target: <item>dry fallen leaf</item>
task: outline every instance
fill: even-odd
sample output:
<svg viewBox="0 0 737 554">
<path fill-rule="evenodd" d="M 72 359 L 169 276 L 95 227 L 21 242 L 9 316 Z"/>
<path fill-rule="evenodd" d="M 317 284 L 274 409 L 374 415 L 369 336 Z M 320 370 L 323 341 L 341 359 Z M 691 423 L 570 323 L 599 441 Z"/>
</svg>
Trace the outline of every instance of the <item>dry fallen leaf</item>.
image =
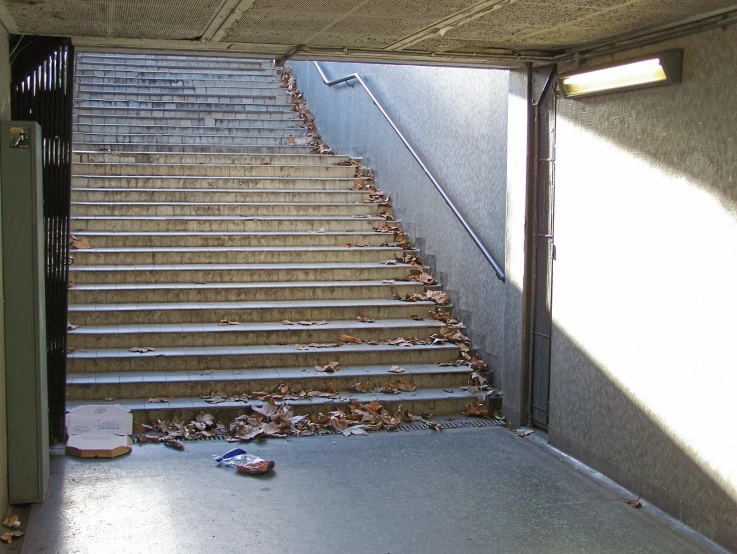
<svg viewBox="0 0 737 554">
<path fill-rule="evenodd" d="M 113 401 L 114 399 L 113 397 L 107 396 L 103 399 L 106 401 Z"/>
<path fill-rule="evenodd" d="M 283 319 L 281 323 L 285 325 L 294 325 L 294 323 L 293 322 L 286 319 Z"/>
<path fill-rule="evenodd" d="M 359 382 L 349 386 L 349 389 L 357 392 L 364 393 L 368 391 L 369 390 L 369 386 L 367 382 Z"/>
<path fill-rule="evenodd" d="M 12 543 L 14 538 L 18 538 L 23 536 L 25 532 L 17 530 L 13 530 L 15 531 L 10 531 L 0 535 L 0 540 L 1 540 L 10 544 Z"/>
<path fill-rule="evenodd" d="M 18 529 L 21 525 L 21 523 L 18 515 L 7 516 L 2 522 L 2 525 L 10 529 Z"/>
<path fill-rule="evenodd" d="M 623 499 L 623 501 L 629 505 L 634 508 L 639 508 L 641 507 L 640 496 L 636 499 L 627 500 L 629 499 Z"/>
<path fill-rule="evenodd" d="M 135 433 L 144 433 L 148 431 L 150 431 L 154 428 L 152 426 L 134 421 L 133 424 L 133 429 Z"/>
<path fill-rule="evenodd" d="M 416 385 L 410 381 L 405 381 L 400 379 L 397 383 L 391 384 L 398 389 L 405 392 L 411 392 L 416 389 Z"/>
<path fill-rule="evenodd" d="M 86 238 L 80 240 L 76 237 L 74 235 L 70 235 L 70 247 L 77 249 L 90 249 L 91 245 L 90 240 Z"/>
<path fill-rule="evenodd" d="M 304 319 L 306 320 L 298 321 L 297 323 L 304 326 L 321 325 L 326 325 L 329 323 L 328 322 L 324 320 L 316 321 L 309 319 Z"/>
<path fill-rule="evenodd" d="M 79 325 L 74 325 L 68 322 L 67 325 L 67 330 L 75 330 L 79 328 Z"/>
<path fill-rule="evenodd" d="M 337 361 L 333 361 L 328 364 L 321 366 L 316 365 L 315 368 L 318 372 L 326 372 L 330 373 L 341 370 Z"/>
<path fill-rule="evenodd" d="M 365 314 L 362 311 L 356 319 L 363 322 L 368 323 L 374 323 L 375 319 L 369 317 Z"/>
<path fill-rule="evenodd" d="M 170 398 L 157 397 L 155 398 L 150 398 L 146 401 L 149 403 L 165 403 L 169 402 Z"/>
<path fill-rule="evenodd" d="M 228 319 L 226 319 L 220 320 L 219 325 L 219 326 L 236 325 L 240 325 L 240 322 L 236 321 L 226 320 Z"/>
<path fill-rule="evenodd" d="M 387 371 L 394 373 L 404 373 L 405 371 L 405 369 L 399 366 L 393 366 Z"/>
<path fill-rule="evenodd" d="M 361 436 L 368 436 L 368 433 L 365 428 L 361 425 L 354 426 L 348 427 L 342 431 L 342 434 L 347 437 L 352 435 Z"/>
<path fill-rule="evenodd" d="M 155 348 L 149 347 L 133 347 L 128 350 L 131 352 L 146 353 L 151 351 L 155 351 Z"/>
<path fill-rule="evenodd" d="M 338 342 L 345 344 L 361 344 L 361 339 L 348 335 L 342 335 L 338 338 Z"/>
<path fill-rule="evenodd" d="M 442 427 L 441 424 L 434 422 L 427 421 L 425 422 L 431 430 L 438 431 L 442 431 Z"/>
</svg>

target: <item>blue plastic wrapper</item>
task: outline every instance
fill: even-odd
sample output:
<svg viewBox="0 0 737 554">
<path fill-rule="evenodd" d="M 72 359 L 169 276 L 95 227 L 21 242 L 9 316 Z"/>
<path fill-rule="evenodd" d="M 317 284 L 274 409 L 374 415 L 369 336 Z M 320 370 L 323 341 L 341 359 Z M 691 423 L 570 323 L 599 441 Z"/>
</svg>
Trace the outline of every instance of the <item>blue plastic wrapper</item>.
<svg viewBox="0 0 737 554">
<path fill-rule="evenodd" d="M 216 462 L 220 465 L 228 465 L 236 468 L 237 472 L 249 474 L 264 474 L 272 471 L 275 467 L 275 461 L 265 460 L 253 455 L 247 454 L 247 452 L 241 448 L 234 448 L 227 452 L 221 456 L 213 456 Z"/>
</svg>

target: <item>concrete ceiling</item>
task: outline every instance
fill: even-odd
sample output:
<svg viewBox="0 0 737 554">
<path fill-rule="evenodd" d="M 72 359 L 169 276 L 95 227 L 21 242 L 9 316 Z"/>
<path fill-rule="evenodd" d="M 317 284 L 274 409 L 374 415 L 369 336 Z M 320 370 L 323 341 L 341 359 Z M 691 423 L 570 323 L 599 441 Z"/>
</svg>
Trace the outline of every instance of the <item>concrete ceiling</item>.
<svg viewBox="0 0 737 554">
<path fill-rule="evenodd" d="M 0 20 L 12 33 L 71 36 L 78 46 L 239 52 L 273 58 L 332 59 L 503 66 L 517 65 L 525 61 L 541 61 L 603 47 L 615 39 L 621 46 L 654 34 L 673 33 L 706 25 L 724 25 L 737 18 L 737 0 L 435 0 L 424 2 L 405 0 L 133 0 L 0 0 Z"/>
</svg>

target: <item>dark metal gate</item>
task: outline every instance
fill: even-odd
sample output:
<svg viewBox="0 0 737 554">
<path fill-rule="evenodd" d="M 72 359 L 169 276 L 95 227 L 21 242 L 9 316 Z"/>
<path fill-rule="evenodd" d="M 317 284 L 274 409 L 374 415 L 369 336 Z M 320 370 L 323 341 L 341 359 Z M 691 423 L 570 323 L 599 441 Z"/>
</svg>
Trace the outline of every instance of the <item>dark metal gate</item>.
<svg viewBox="0 0 737 554">
<path fill-rule="evenodd" d="M 11 119 L 37 121 L 42 131 L 45 252 L 47 359 L 50 429 L 52 440 L 64 441 L 65 392 L 66 388 L 66 339 L 67 323 L 69 228 L 71 180 L 74 52 L 71 40 L 64 38 L 25 36 L 14 36 L 11 40 Z"/>
<path fill-rule="evenodd" d="M 533 424 L 547 429 L 549 414 L 550 362 L 552 317 L 552 263 L 554 258 L 553 227 L 555 128 L 556 98 L 553 89 L 554 73 L 552 68 L 547 68 L 547 74 L 543 71 L 538 72 L 537 77 L 540 81 L 539 96 L 533 99 L 534 127 L 533 135 L 534 173 L 532 233 L 532 303 L 530 349 L 530 416 Z"/>
</svg>

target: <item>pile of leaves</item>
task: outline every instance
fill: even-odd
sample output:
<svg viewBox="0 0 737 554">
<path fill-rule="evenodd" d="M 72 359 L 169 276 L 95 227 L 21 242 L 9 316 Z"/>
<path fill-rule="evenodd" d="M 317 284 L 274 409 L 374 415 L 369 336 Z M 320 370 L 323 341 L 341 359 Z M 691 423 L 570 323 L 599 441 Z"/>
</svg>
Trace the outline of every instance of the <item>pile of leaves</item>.
<svg viewBox="0 0 737 554">
<path fill-rule="evenodd" d="M 333 154 L 332 150 L 323 142 L 314 122 L 314 116 L 308 109 L 302 92 L 297 89 L 296 78 L 290 68 L 283 67 L 278 70 L 282 82 L 279 87 L 286 89 L 292 105 L 292 111 L 296 112 L 297 117 L 302 120 L 300 127 L 306 130 L 305 136 L 311 139 L 305 143 L 313 148 L 311 153 L 320 154 Z"/>
<path fill-rule="evenodd" d="M 0 537 L 1 540 L 11 545 L 14 539 L 22 537 L 25 532 L 20 530 L 21 522 L 17 515 L 13 515 L 5 518 L 2 522 L 3 527 L 10 530 L 8 531 L 4 531 Z"/>
<path fill-rule="evenodd" d="M 354 435 L 366 435 L 368 431 L 389 430 L 396 430 L 401 424 L 416 421 L 428 422 L 431 416 L 423 415 L 416 416 L 401 408 L 392 413 L 376 400 L 369 403 L 362 403 L 355 399 L 350 399 L 346 405 L 330 412 L 295 416 L 287 404 L 278 405 L 270 402 L 258 408 L 254 407 L 254 414 L 239 416 L 230 424 L 230 434 L 226 439 L 230 441 L 247 441 L 264 437 L 283 438 L 290 436 L 309 436 L 337 431 L 347 436 Z M 440 431 L 440 425 L 430 427 Z"/>
</svg>

